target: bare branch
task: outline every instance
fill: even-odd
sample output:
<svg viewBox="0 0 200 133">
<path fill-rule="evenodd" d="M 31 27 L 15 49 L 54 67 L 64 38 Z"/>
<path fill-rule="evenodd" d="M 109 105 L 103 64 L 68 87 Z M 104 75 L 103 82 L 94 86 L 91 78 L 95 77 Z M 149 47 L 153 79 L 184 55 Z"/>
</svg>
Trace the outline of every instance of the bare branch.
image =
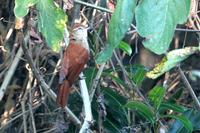
<svg viewBox="0 0 200 133">
<path fill-rule="evenodd" d="M 85 2 L 84 2 L 80 0 L 74 0 L 75 3 L 87 6 L 95 9 L 109 13 L 113 13 L 114 12 L 110 10 L 102 7 L 96 6 L 96 5 Z M 63 0 L 65 1 L 67 0 Z"/>
<path fill-rule="evenodd" d="M 185 75 L 180 67 L 178 67 L 178 70 L 180 74 L 183 81 L 187 87 L 186 87 L 188 90 L 191 96 L 195 103 L 197 109 L 200 111 L 200 103 L 192 88 L 190 84 Z"/>
<path fill-rule="evenodd" d="M 19 63 L 20 59 L 23 54 L 22 48 L 20 47 L 11 65 L 6 75 L 5 76 L 5 77 L 0 89 L 0 101 L 1 101 L 4 95 L 4 93 L 5 93 L 8 86 L 11 80 L 11 78 L 12 78 L 15 71 Z"/>
<path fill-rule="evenodd" d="M 85 133 L 89 130 L 90 126 L 92 123 L 93 119 L 92 115 L 91 106 L 89 95 L 86 83 L 84 78 L 83 78 L 84 76 L 82 72 L 80 75 L 81 79 L 79 83 L 80 88 L 83 101 L 84 107 L 85 117 L 84 122 L 79 132 L 80 133 Z"/>
</svg>

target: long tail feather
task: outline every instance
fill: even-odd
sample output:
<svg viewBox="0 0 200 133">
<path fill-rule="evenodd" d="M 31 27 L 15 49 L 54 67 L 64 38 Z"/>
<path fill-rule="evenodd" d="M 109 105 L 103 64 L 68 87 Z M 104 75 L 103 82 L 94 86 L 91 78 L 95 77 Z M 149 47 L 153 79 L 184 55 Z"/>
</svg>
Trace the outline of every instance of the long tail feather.
<svg viewBox="0 0 200 133">
<path fill-rule="evenodd" d="M 69 80 L 64 80 L 62 84 L 60 86 L 58 92 L 57 99 L 57 103 L 60 107 L 64 108 L 67 103 L 70 92 L 71 88 L 70 90 L 70 85 L 68 81 Z"/>
</svg>

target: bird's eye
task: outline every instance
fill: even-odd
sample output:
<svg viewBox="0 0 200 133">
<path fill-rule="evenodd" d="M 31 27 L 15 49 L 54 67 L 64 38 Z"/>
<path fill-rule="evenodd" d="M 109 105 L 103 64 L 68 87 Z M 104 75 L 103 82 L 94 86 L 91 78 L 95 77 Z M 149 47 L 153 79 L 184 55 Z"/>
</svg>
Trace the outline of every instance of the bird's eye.
<svg viewBox="0 0 200 133">
<path fill-rule="evenodd" d="M 75 41 L 76 41 L 75 37 L 71 37 L 70 40 Z"/>
</svg>

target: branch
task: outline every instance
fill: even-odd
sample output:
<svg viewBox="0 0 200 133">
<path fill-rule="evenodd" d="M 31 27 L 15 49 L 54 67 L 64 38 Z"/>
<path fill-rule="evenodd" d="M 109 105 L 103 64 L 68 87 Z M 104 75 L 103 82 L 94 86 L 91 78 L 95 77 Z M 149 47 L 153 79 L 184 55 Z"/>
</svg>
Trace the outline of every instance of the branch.
<svg viewBox="0 0 200 133">
<path fill-rule="evenodd" d="M 94 8 L 95 9 L 109 13 L 113 13 L 114 12 L 110 10 L 102 7 L 96 6 L 93 4 L 89 4 L 91 3 L 84 2 L 80 0 L 74 0 L 75 3 L 83 5 Z M 66 0 L 63 1 L 65 2 Z"/>
<path fill-rule="evenodd" d="M 6 127 L 10 125 L 8 124 L 10 124 L 17 119 L 20 118 L 25 114 L 29 113 L 31 111 L 29 110 L 25 110 L 25 111 L 17 115 L 8 121 L 7 122 L 6 124 L 0 126 L 0 130 L 1 130 Z M 35 109 L 34 110 L 40 107 L 41 105 L 41 103 L 38 104 L 31 109 Z"/>
<path fill-rule="evenodd" d="M 23 38 L 23 34 L 21 33 L 22 34 L 21 43 L 23 51 L 25 55 L 25 57 L 27 60 L 29 64 L 31 69 L 32 69 L 34 75 L 38 82 L 38 83 L 47 93 L 53 100 L 55 103 L 56 101 L 56 97 L 57 97 L 56 95 L 50 88 L 46 83 L 42 76 L 41 76 L 39 72 L 35 66 L 32 59 L 30 55 L 30 53 L 27 47 L 27 45 L 28 37 Z M 70 119 L 79 127 L 81 126 L 81 122 L 80 121 L 68 107 L 66 107 L 64 108 L 67 113 L 68 114 Z"/>
<path fill-rule="evenodd" d="M 91 125 L 93 120 L 92 116 L 91 105 L 89 96 L 87 86 L 84 78 L 83 78 L 84 76 L 82 72 L 80 75 L 81 79 L 79 83 L 80 88 L 83 101 L 84 107 L 85 117 L 84 122 L 79 132 L 80 133 L 85 133 L 89 130 L 90 126 Z"/>
<path fill-rule="evenodd" d="M 1 101 L 3 97 L 5 92 L 6 92 L 7 87 L 9 84 L 11 80 L 11 78 L 12 78 L 15 71 L 19 63 L 20 59 L 23 54 L 22 48 L 20 47 L 11 65 L 4 79 L 0 89 L 0 101 Z"/>
<path fill-rule="evenodd" d="M 190 84 L 185 75 L 180 67 L 178 67 L 178 70 L 184 83 L 187 87 L 186 87 L 188 90 L 191 96 L 195 103 L 197 109 L 200 111 L 200 103 L 192 88 Z"/>
<path fill-rule="evenodd" d="M 25 103 L 23 99 L 21 102 L 22 113 L 23 115 L 23 123 L 24 133 L 27 133 L 27 121 L 26 123 L 27 119 L 26 121 L 25 107 Z"/>
<path fill-rule="evenodd" d="M 99 82 L 101 75 L 103 71 L 104 67 L 106 63 L 105 63 L 101 64 L 101 65 L 94 80 L 93 79 L 93 83 L 91 89 L 90 98 L 90 100 L 91 102 L 95 93 L 95 91 Z"/>
</svg>

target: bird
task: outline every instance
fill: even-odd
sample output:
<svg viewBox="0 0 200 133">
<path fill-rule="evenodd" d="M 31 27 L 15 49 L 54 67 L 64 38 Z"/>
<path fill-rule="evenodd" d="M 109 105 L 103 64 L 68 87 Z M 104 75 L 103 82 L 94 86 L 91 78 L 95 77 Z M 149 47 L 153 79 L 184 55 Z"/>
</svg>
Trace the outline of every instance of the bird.
<svg viewBox="0 0 200 133">
<path fill-rule="evenodd" d="M 72 29 L 72 31 L 69 38 L 69 44 L 65 50 L 64 49 L 63 57 L 61 61 L 61 67 L 59 73 L 59 83 L 57 99 L 56 101 L 59 107 L 63 108 L 67 105 L 68 99 L 71 89 L 72 86 L 75 81 L 79 76 L 79 75 L 83 70 L 89 59 L 89 55 L 90 51 L 88 42 L 87 40 L 88 36 L 87 32 L 87 28 L 81 25 L 75 25 Z"/>
</svg>

